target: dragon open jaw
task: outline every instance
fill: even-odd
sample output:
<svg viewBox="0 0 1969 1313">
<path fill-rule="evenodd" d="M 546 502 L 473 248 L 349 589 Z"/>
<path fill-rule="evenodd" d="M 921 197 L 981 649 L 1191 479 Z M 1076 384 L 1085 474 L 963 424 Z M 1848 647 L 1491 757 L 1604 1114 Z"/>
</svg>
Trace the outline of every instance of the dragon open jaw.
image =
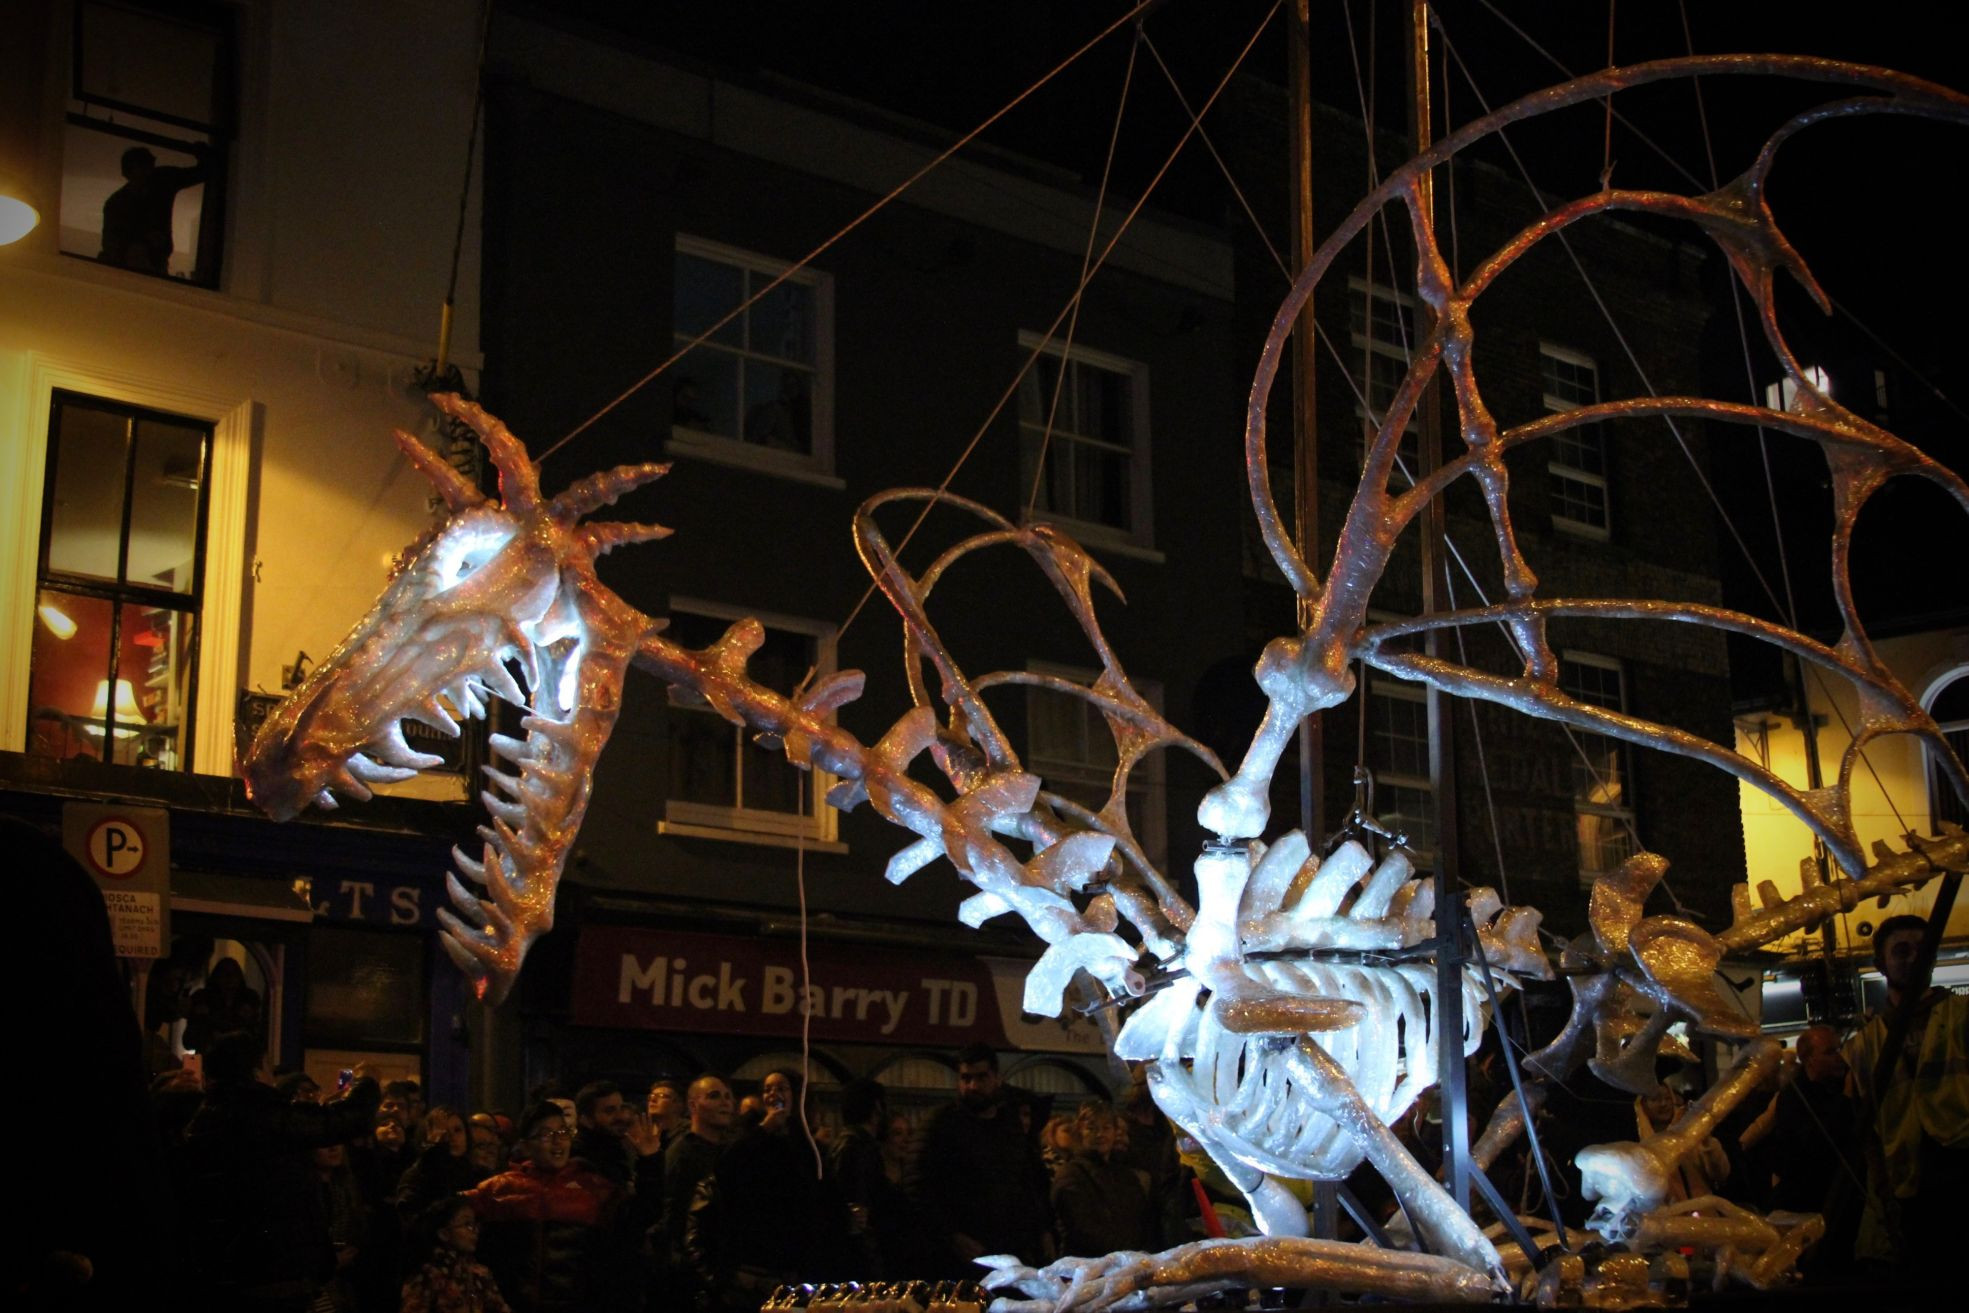
<svg viewBox="0 0 1969 1313">
<path fill-rule="evenodd" d="M 486 718 L 495 699 L 521 709 L 522 739 L 493 732 L 482 801 L 488 813 L 478 860 L 454 849 L 457 868 L 446 880 L 454 910 L 439 909 L 445 947 L 484 998 L 497 1003 L 512 985 L 529 945 L 552 926 L 555 889 L 588 801 L 592 768 L 619 710 L 621 682 L 639 642 L 662 627 L 600 584 L 594 559 L 616 546 L 667 536 L 661 526 L 624 523 L 581 524 L 581 517 L 664 473 L 663 465 L 626 466 L 581 480 L 550 500 L 540 495 L 536 468 L 517 439 L 478 406 L 444 395 L 436 404 L 479 434 L 500 474 L 500 498 L 489 498 L 409 434 L 396 435 L 404 454 L 435 484 L 448 512 L 445 521 L 406 553 L 374 609 L 264 722 L 241 769 L 250 798 L 277 819 L 289 819 L 311 805 L 333 809 L 339 795 L 367 801 L 376 785 L 400 782 L 443 762 L 410 746 L 402 727 L 411 720 L 456 738 L 462 720 Z"/>
</svg>

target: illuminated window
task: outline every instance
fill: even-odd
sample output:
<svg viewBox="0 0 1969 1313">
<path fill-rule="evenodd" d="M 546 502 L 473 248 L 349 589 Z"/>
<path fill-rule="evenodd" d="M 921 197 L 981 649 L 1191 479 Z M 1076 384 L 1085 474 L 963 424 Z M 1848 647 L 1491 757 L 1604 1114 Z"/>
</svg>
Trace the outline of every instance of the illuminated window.
<svg viewBox="0 0 1969 1313">
<path fill-rule="evenodd" d="M 1147 366 L 1076 345 L 1068 353 L 1056 343 L 1047 343 L 1018 386 L 1022 489 L 1032 489 L 1037 478 L 1036 514 L 1065 522 L 1091 543 L 1130 543 L 1145 547 L 1151 545 Z M 1023 331 L 1017 340 L 1024 353 L 1041 347 L 1042 337 Z"/>
<path fill-rule="evenodd" d="M 1550 438 L 1548 468 L 1551 478 L 1551 512 L 1555 529 L 1603 541 L 1611 534 L 1605 438 L 1598 424 L 1570 428 Z M 1549 412 L 1561 412 L 1597 403 L 1600 399 L 1596 364 L 1591 357 L 1552 344 L 1540 344 L 1540 358 L 1544 408 Z"/>
<path fill-rule="evenodd" d="M 665 715 L 667 786 L 660 833 L 763 840 L 833 842 L 835 811 L 823 801 L 833 777 L 793 767 L 782 752 L 755 742 L 756 731 L 731 724 L 708 705 L 672 702 Z M 833 633 L 825 627 L 774 617 L 765 621 L 765 639 L 747 667 L 750 678 L 778 691 L 791 692 L 812 672 L 817 679 L 833 670 Z M 714 604 L 673 600 L 665 637 L 688 648 L 701 649 L 718 640 L 746 611 Z"/>
<path fill-rule="evenodd" d="M 1928 695 L 1927 708 L 1958 758 L 1969 760 L 1969 673 L 1957 670 Z M 1931 827 L 1938 830 L 1942 821 L 1969 828 L 1969 809 L 1957 795 L 1954 788 L 1936 767 L 1931 754 L 1924 753 L 1929 759 L 1928 769 Z"/>
<path fill-rule="evenodd" d="M 832 468 L 831 280 L 823 274 L 801 269 L 722 326 L 672 368 L 672 447 L 687 454 L 782 473 L 830 476 Z M 678 350 L 687 346 L 787 271 L 787 264 L 682 235 L 677 238 L 673 291 L 673 340 Z"/>
<path fill-rule="evenodd" d="M 1349 278 L 1349 341 L 1354 350 L 1348 366 L 1351 371 L 1357 361 L 1364 361 L 1365 377 L 1359 381 L 1366 405 L 1356 402 L 1355 413 L 1361 425 L 1360 462 L 1364 467 L 1368 448 L 1409 371 L 1411 351 L 1417 339 L 1416 302 L 1411 296 L 1355 278 Z M 1420 406 L 1409 418 L 1398 447 L 1399 462 L 1390 473 L 1389 487 L 1404 490 L 1420 475 Z"/>
<path fill-rule="evenodd" d="M 1799 410 L 1803 403 L 1801 399 L 1809 396 L 1794 378 L 1788 376 L 1766 386 L 1765 403 L 1768 408 L 1781 411 Z M 1803 371 L 1809 383 L 1828 396 L 1832 394 L 1832 385 L 1828 373 L 1819 366 L 1809 366 Z M 1884 373 L 1876 371 L 1876 404 L 1884 410 L 1886 398 Z"/>
<path fill-rule="evenodd" d="M 1580 877 L 1584 883 L 1617 866 L 1636 850 L 1631 759 L 1627 744 L 1611 737 L 1574 729 L 1570 733 L 1577 746 L 1569 760 L 1573 786 Z M 1623 671 L 1618 662 L 1600 656 L 1568 652 L 1561 659 L 1560 687 L 1567 695 L 1580 702 L 1621 711 L 1626 709 Z"/>
<path fill-rule="evenodd" d="M 138 272 L 216 288 L 219 283 L 228 150 L 233 130 L 235 70 L 233 8 L 218 4 L 80 0 L 75 9 L 73 57 L 64 131 L 59 243 L 61 251 Z"/>
<path fill-rule="evenodd" d="M 166 769 L 190 769 L 206 505 L 213 424 L 57 390 L 53 398 L 30 670 L 27 751 L 32 755 L 85 758 Z"/>
<path fill-rule="evenodd" d="M 1118 760 L 1115 738 L 1100 710 L 1082 697 L 1049 688 L 1028 686 L 1026 767 L 1044 781 L 1044 788 L 1097 813 L 1108 801 Z M 1138 761 L 1129 774 L 1126 803 L 1130 830 L 1152 864 L 1163 868 L 1166 858 L 1166 799 L 1163 752 L 1153 752 Z M 1032 670 L 1091 686 L 1096 671 L 1036 664 Z M 1154 681 L 1134 680 L 1135 690 L 1154 706 L 1160 706 L 1161 693 Z"/>
</svg>

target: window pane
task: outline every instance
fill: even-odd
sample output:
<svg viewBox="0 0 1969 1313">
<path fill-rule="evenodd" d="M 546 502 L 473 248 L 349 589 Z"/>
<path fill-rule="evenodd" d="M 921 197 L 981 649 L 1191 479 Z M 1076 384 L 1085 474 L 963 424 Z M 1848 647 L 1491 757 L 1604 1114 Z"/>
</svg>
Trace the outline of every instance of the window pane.
<svg viewBox="0 0 1969 1313">
<path fill-rule="evenodd" d="M 130 422 L 124 415 L 72 400 L 57 400 L 51 441 L 55 476 L 47 568 L 51 571 L 112 581 L 118 578 L 118 558 L 122 524 L 126 443 Z"/>
<path fill-rule="evenodd" d="M 113 668 L 111 664 L 112 603 L 46 588 L 39 594 L 30 673 L 29 754 L 62 757 L 82 756 L 162 769 L 181 769 L 187 766 L 191 662 L 195 633 L 194 614 L 132 603 L 121 606 L 122 629 Z M 105 711 L 115 711 L 115 723 L 105 752 L 103 725 Z"/>
<path fill-rule="evenodd" d="M 1425 868 L 1431 864 L 1435 845 L 1434 817 L 1432 795 L 1428 789 L 1378 782 L 1376 788 L 1376 808 L 1380 822 L 1393 833 L 1406 836 L 1409 848 L 1415 853 L 1417 866 Z"/>
<path fill-rule="evenodd" d="M 99 759 L 104 755 L 99 721 L 93 730 L 89 724 L 95 690 L 109 676 L 112 605 L 106 601 L 44 589 L 38 595 L 30 664 L 28 754 L 63 759 L 78 756 Z"/>
<path fill-rule="evenodd" d="M 196 266 L 206 189 L 206 167 L 188 149 L 174 149 L 146 138 L 142 143 L 122 134 L 70 122 L 64 136 L 60 250 L 145 273 L 191 278 Z M 130 156 L 132 173 L 125 172 L 125 157 Z M 150 168 L 142 167 L 146 151 Z"/>
<path fill-rule="evenodd" d="M 779 450 L 806 453 L 811 451 L 811 403 L 808 376 L 805 371 L 747 359 L 744 366 L 745 414 L 743 438 L 748 443 Z"/>
<path fill-rule="evenodd" d="M 1018 391 L 1019 418 L 1022 424 L 1044 426 L 1053 404 L 1054 391 L 1058 383 L 1061 360 L 1043 352 L 1020 379 Z M 1059 412 L 1055 416 L 1055 424 L 1071 427 L 1073 400 L 1068 396 L 1061 396 Z"/>
<path fill-rule="evenodd" d="M 803 788 L 807 775 L 790 764 L 781 753 L 767 749 L 751 741 L 749 735 L 743 735 L 744 741 L 739 763 L 743 772 L 741 805 L 747 809 L 804 815 Z"/>
<path fill-rule="evenodd" d="M 1579 746 L 1572 762 L 1575 800 L 1582 805 L 1617 807 L 1623 805 L 1625 793 L 1624 745 L 1617 739 L 1575 731 Z"/>
<path fill-rule="evenodd" d="M 782 359 L 811 364 L 814 359 L 813 296 L 811 287 L 790 278 L 753 305 L 748 314 L 749 347 L 752 351 Z M 753 270 L 749 276 L 753 295 L 769 284 L 773 276 Z"/>
<path fill-rule="evenodd" d="M 171 769 L 188 769 L 188 735 L 196 617 L 192 612 L 129 603 L 123 607 L 123 656 L 117 676 L 131 682 L 142 717 L 131 764 Z"/>
<path fill-rule="evenodd" d="M 196 590 L 197 521 L 200 488 L 204 472 L 206 434 L 202 429 L 155 419 L 139 419 L 136 424 L 136 455 L 131 493 L 130 541 L 126 582 L 188 594 Z"/>
<path fill-rule="evenodd" d="M 1028 708 L 1028 752 L 1035 761 L 1084 763 L 1087 751 L 1086 724 L 1079 699 L 1051 690 L 1036 687 L 1029 689 Z"/>
<path fill-rule="evenodd" d="M 1576 815 L 1579 845 L 1579 858 L 1582 874 L 1595 875 L 1615 868 L 1634 852 L 1633 841 L 1623 814 L 1603 815 L 1582 811 Z"/>
<path fill-rule="evenodd" d="M 1074 382 L 1078 405 L 1073 431 L 1126 448 L 1132 444 L 1130 378 L 1115 372 L 1077 363 L 1074 367 Z"/>
<path fill-rule="evenodd" d="M 1129 522 L 1129 457 L 1085 443 L 1055 435 L 1055 449 L 1069 456 L 1073 464 L 1071 505 L 1061 508 L 1075 519 L 1127 529 Z"/>
<path fill-rule="evenodd" d="M 729 437 L 738 436 L 739 359 L 722 351 L 699 348 L 677 365 L 673 395 L 673 422 L 682 427 Z"/>
<path fill-rule="evenodd" d="M 158 14 L 140 12 L 117 5 L 90 3 L 82 6 L 79 96 L 143 109 L 158 115 L 210 126 L 214 121 L 213 92 L 219 57 L 219 33 Z"/>
<path fill-rule="evenodd" d="M 666 796 L 674 800 L 726 807 L 738 805 L 735 757 L 739 731 L 716 714 L 708 711 L 673 706 L 666 717 L 670 781 Z"/>
<path fill-rule="evenodd" d="M 736 267 L 679 251 L 676 257 L 674 292 L 674 333 L 686 340 L 694 338 L 739 304 L 742 298 L 743 271 Z M 743 317 L 728 324 L 708 340 L 735 347 L 743 345 Z"/>
<path fill-rule="evenodd" d="M 306 1026 L 311 1041 L 353 1046 L 419 1044 L 424 1040 L 426 1010 L 422 936 L 316 925 L 308 932 Z"/>
<path fill-rule="evenodd" d="M 1605 489 L 1599 485 L 1555 474 L 1553 482 L 1553 514 L 1555 518 L 1597 529 L 1606 529 L 1609 525 Z"/>
</svg>

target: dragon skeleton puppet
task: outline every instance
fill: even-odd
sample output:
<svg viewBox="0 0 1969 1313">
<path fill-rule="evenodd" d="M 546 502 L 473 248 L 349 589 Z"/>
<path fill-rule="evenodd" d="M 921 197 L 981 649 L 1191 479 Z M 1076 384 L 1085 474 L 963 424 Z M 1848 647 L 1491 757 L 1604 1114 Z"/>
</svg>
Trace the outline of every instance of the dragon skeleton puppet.
<svg viewBox="0 0 1969 1313">
<path fill-rule="evenodd" d="M 1304 602 L 1301 631 L 1270 643 L 1255 671 L 1269 706 L 1243 761 L 1230 774 L 1137 694 L 1095 620 L 1095 586 L 1119 591 L 1097 563 L 1064 535 L 947 494 L 904 489 L 870 499 L 853 523 L 859 555 L 903 622 L 912 708 L 870 744 L 837 725 L 834 712 L 861 692 L 863 675 L 842 671 L 792 693 L 761 686 L 746 673 L 764 630 L 743 619 L 703 651 L 678 646 L 597 577 L 599 555 L 666 535 L 659 525 L 583 520 L 666 471 L 663 465 L 624 465 L 545 496 L 526 448 L 496 419 L 468 401 L 438 395 L 439 409 L 477 434 L 499 476 L 493 497 L 405 432 L 396 441 L 443 501 L 442 522 L 405 552 L 377 606 L 265 722 L 242 769 L 253 800 L 280 819 L 438 764 L 405 743 L 406 718 L 452 733 L 498 698 L 522 708 L 523 739 L 493 734 L 481 854 L 457 853 L 443 943 L 486 1000 L 499 1002 L 542 933 L 632 666 L 838 781 L 827 800 L 843 810 L 864 802 L 917 837 L 887 864 L 894 883 L 943 858 L 977 890 L 959 909 L 966 924 L 1015 913 L 1047 944 L 1026 980 L 1025 1008 L 1054 1016 L 1081 975 L 1122 1011 L 1117 1056 L 1144 1064 L 1156 1102 L 1244 1190 L 1262 1234 L 1145 1254 L 1066 1258 L 1040 1271 L 989 1259 L 1002 1308 L 1144 1308 L 1243 1286 L 1301 1286 L 1433 1300 L 1623 1301 L 1691 1244 L 1717 1252 L 1718 1272 L 1769 1285 L 1817 1233 L 1816 1218 L 1761 1218 L 1716 1199 L 1665 1205 L 1673 1169 L 1776 1060 L 1714 984 L 1718 961 L 1969 861 L 1962 834 L 1918 839 L 1868 865 L 1846 812 L 1847 785 L 1861 749 L 1880 734 L 1919 735 L 1960 792 L 1969 781 L 1934 723 L 1875 656 L 1856 615 L 1845 566 L 1857 512 L 1889 476 L 1929 478 L 1969 509 L 1969 485 L 1816 388 L 1778 332 L 1772 286 L 1781 269 L 1826 303 L 1763 200 L 1777 146 L 1817 120 L 1878 111 L 1964 121 L 1969 98 L 1897 73 L 1800 57 L 1685 58 L 1607 71 L 1536 94 L 1468 125 L 1387 178 L 1316 251 L 1277 314 L 1250 393 L 1245 449 L 1253 504 L 1268 547 Z M 1480 1041 L 1490 1006 L 1523 975 L 1550 977 L 1535 910 L 1504 907 L 1488 889 L 1468 894 L 1471 964 L 1446 977 L 1435 970 L 1436 892 L 1394 847 L 1378 858 L 1352 840 L 1322 858 L 1299 832 L 1264 842 L 1271 775 L 1301 719 L 1350 696 L 1355 663 L 1596 733 L 1710 762 L 1766 790 L 1808 825 L 1843 871 L 1786 901 L 1766 887 L 1761 908 L 1738 886 L 1736 923 L 1720 934 L 1641 910 L 1667 863 L 1641 852 L 1591 889 L 1589 931 L 1562 951 L 1575 1011 L 1480 1137 L 1471 1158 L 1485 1166 L 1523 1131 L 1547 1088 L 1584 1065 L 1621 1088 L 1651 1090 L 1656 1052 L 1673 1021 L 1749 1042 L 1732 1071 L 1667 1132 L 1578 1156 L 1595 1232 L 1618 1252 L 1587 1273 L 1575 1237 L 1544 1224 L 1537 1245 L 1498 1245 L 1387 1129 L 1431 1083 L 1442 988 L 1458 990 L 1466 1054 Z M 1696 416 L 1816 443 L 1833 474 L 1835 590 L 1847 630 L 1831 647 L 1743 614 L 1687 603 L 1542 598 L 1508 519 L 1506 451 L 1584 423 Z M 1589 405 L 1500 431 L 1472 371 L 1471 305 L 1514 259 L 1577 221 L 1626 210 L 1686 219 L 1721 247 L 1804 403 L 1782 413 L 1690 397 L 1646 397 Z M 1419 191 L 1429 169 L 1516 120 L 1670 77 L 1775 73 L 1842 87 L 1842 98 L 1786 122 L 1739 179 L 1707 196 L 1607 189 L 1549 210 L 1459 283 L 1437 245 Z M 1341 248 L 1390 205 L 1406 214 L 1429 321 L 1376 435 L 1325 576 L 1308 566 L 1282 528 L 1266 477 L 1266 404 L 1287 336 Z M 1722 745 L 1565 696 L 1545 626 L 1567 616 L 1693 623 L 1758 637 L 1858 689 L 1865 715 L 1832 788 L 1804 792 Z M 1103 672 L 1090 688 L 1027 672 L 967 675 L 940 639 L 926 609 L 933 587 L 958 558 L 995 546 L 1022 549 L 1051 582 L 1089 640 Z M 1506 594 L 1496 605 L 1369 625 L 1366 607 L 1402 530 L 1456 479 L 1473 479 L 1489 509 Z M 1107 803 L 1096 812 L 1056 795 L 1024 767 L 981 696 L 992 686 L 1045 683 L 1090 700 L 1115 734 L 1119 763 Z M 1198 811 L 1214 842 L 1196 863 L 1196 906 L 1144 857 L 1125 820 L 1126 777 L 1145 753 L 1174 746 L 1198 755 L 1223 778 Z M 1340 1179 L 1365 1159 L 1390 1182 L 1408 1223 L 1411 1248 L 1315 1239 L 1289 1182 Z M 1446 375 L 1463 450 L 1402 492 L 1388 489 L 1400 434 L 1437 376 Z M 929 501 L 973 515 L 983 526 L 912 576 L 876 524 L 883 507 Z M 1523 664 L 1508 678 L 1424 654 L 1405 641 L 1427 630 L 1501 625 Z M 909 772 L 926 751 L 949 788 L 934 789 Z"/>
</svg>

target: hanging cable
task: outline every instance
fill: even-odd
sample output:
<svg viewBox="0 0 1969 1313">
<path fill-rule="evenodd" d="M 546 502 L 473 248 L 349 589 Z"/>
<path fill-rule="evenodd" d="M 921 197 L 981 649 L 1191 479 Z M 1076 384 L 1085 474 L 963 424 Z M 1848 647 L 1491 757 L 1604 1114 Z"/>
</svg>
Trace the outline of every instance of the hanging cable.
<svg viewBox="0 0 1969 1313">
<path fill-rule="evenodd" d="M 474 77 L 474 94 L 465 153 L 464 174 L 462 181 L 446 292 L 442 307 L 438 346 L 431 370 L 431 381 L 442 387 L 451 368 L 449 361 L 457 288 L 473 178 L 479 129 L 483 108 L 485 81 L 485 60 L 493 0 L 482 0 Z"/>
<path fill-rule="evenodd" d="M 1013 98 L 819 244 L 748 297 L 554 443 L 537 459 L 542 462 L 665 372 L 673 364 L 717 334 L 722 329 L 801 270 L 1004 117 L 1118 29 L 1141 15 L 1155 0 L 1140 0 Z"/>
<path fill-rule="evenodd" d="M 1680 428 L 1672 418 L 1663 418 L 1712 506 L 1739 549 L 1774 608 L 1780 607 L 1776 592 L 1756 562 L 1731 513 L 1727 510 L 1690 448 Z M 1640 381 L 1648 397 L 1660 396 L 1635 352 L 1563 230 L 1555 235 Z M 1437 28 L 1486 114 L 1491 110 L 1466 62 L 1462 58 L 1437 17 Z M 1502 128 L 1497 135 L 1517 167 L 1541 214 L 1548 212 L 1522 160 Z M 1878 783 L 1880 776 L 1863 750 L 1858 754 Z M 1900 814 L 1889 797 L 1889 806 Z"/>
<path fill-rule="evenodd" d="M 1058 333 L 1073 305 L 1098 273 L 1171 168 L 1195 130 L 1194 120 L 1179 138 L 1093 262 L 1089 270 L 1000 395 L 929 499 L 925 502 L 893 551 L 898 559 L 1009 401 L 1015 396 L 1020 383 Z M 1281 4 L 1274 2 L 1202 107 L 1206 113 L 1226 88 L 1278 12 Z M 877 590 L 877 582 L 871 580 L 837 632 L 837 639 L 850 628 Z"/>
<path fill-rule="evenodd" d="M 1611 143 L 1614 118 L 1613 113 L 1613 93 L 1611 88 L 1603 98 L 1605 106 L 1603 141 L 1603 161 L 1600 179 L 1602 190 L 1610 190 L 1613 165 Z M 1616 0 L 1608 0 L 1607 17 L 1607 50 L 1606 67 L 1611 68 L 1615 67 Z"/>
<path fill-rule="evenodd" d="M 817 1181 L 825 1175 L 825 1166 L 818 1143 L 813 1136 L 808 1110 L 808 1092 L 811 1086 L 811 1059 L 812 986 L 808 943 L 809 923 L 804 867 L 806 848 L 806 780 L 802 780 L 796 812 L 800 824 L 796 832 L 796 886 L 798 899 L 799 955 L 801 974 L 801 1085 L 798 1112 L 803 1134 L 813 1155 Z"/>
<path fill-rule="evenodd" d="M 1144 39 L 1143 28 L 1137 23 L 1135 40 L 1131 44 L 1088 232 L 1077 287 L 1084 287 L 1090 275 L 1089 270 L 1105 204 L 1121 127 L 1124 118 L 1138 54 Z M 1047 460 L 1061 396 L 1071 369 L 1071 357 L 1082 299 L 1077 290 L 1072 299 L 1061 351 L 1060 363 L 1048 409 L 1035 465 L 1032 485 L 1023 516 L 1029 520 L 1033 515 L 1045 477 Z"/>
<path fill-rule="evenodd" d="M 1278 267 L 1284 272 L 1289 284 L 1291 277 L 1289 266 L 1278 248 L 1259 220 L 1253 207 L 1194 110 L 1173 73 L 1144 29 L 1141 38 L 1148 49 L 1183 111 L 1197 126 L 1198 136 L 1215 162 L 1255 233 Z"/>
</svg>

